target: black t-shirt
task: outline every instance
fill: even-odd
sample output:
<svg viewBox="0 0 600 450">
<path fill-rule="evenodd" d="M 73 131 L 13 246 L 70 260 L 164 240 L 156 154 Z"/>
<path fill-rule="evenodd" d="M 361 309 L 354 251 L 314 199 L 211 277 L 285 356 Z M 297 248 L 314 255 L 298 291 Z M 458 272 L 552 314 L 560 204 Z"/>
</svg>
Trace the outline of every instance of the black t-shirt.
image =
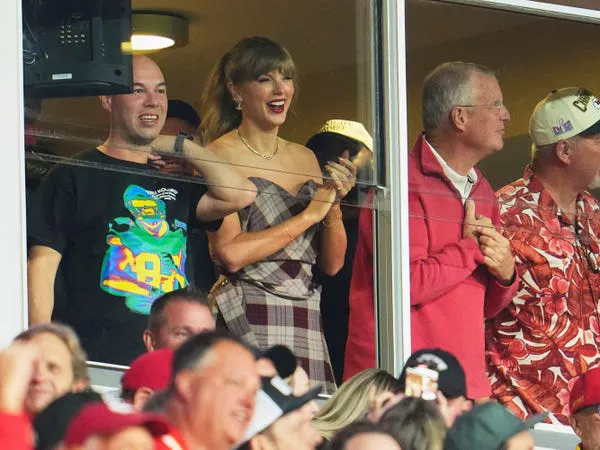
<svg viewBox="0 0 600 450">
<path fill-rule="evenodd" d="M 154 177 L 150 166 L 116 159 L 95 149 L 78 154 L 70 165 L 58 165 L 42 183 L 34 197 L 28 222 L 29 245 L 46 245 L 62 254 L 61 265 L 65 281 L 66 301 L 64 308 L 55 308 L 52 319 L 63 321 L 74 327 L 80 338 L 90 360 L 127 365 L 144 350 L 141 335 L 147 324 L 147 317 L 153 300 L 165 293 L 185 286 L 193 281 L 188 258 L 188 228 L 198 225 L 195 216 L 196 205 L 207 189 L 204 185 Z M 219 221 L 203 225 L 210 230 L 219 229 Z M 103 168 L 92 168 L 81 165 L 97 164 Z"/>
</svg>

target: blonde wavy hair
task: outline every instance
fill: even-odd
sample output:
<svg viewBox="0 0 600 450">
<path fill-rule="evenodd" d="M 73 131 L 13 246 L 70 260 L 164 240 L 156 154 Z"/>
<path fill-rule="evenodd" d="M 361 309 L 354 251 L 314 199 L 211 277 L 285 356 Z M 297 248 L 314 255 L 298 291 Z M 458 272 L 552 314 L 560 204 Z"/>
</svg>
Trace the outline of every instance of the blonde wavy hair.
<svg viewBox="0 0 600 450">
<path fill-rule="evenodd" d="M 355 375 L 340 386 L 336 393 L 325 402 L 315 416 L 314 421 L 315 426 L 324 438 L 330 440 L 336 432 L 362 417 L 367 408 L 369 391 L 373 389 L 375 395 L 388 391 L 396 391 L 400 388 L 398 380 L 384 370 L 376 369 L 367 369 Z"/>
</svg>

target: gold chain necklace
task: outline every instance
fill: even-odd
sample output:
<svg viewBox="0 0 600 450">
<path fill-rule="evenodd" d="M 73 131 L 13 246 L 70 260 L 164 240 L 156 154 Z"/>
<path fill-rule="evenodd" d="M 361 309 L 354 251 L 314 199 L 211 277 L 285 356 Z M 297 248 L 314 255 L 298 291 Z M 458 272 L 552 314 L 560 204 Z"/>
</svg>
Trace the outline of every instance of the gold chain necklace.
<svg viewBox="0 0 600 450">
<path fill-rule="evenodd" d="M 277 154 L 279 145 L 279 140 L 277 139 L 276 147 L 275 151 L 271 154 L 269 155 L 263 154 L 252 147 L 248 141 L 242 136 L 238 127 L 237 132 L 239 137 L 242 142 L 250 151 L 259 156 L 267 160 L 270 160 Z"/>
</svg>

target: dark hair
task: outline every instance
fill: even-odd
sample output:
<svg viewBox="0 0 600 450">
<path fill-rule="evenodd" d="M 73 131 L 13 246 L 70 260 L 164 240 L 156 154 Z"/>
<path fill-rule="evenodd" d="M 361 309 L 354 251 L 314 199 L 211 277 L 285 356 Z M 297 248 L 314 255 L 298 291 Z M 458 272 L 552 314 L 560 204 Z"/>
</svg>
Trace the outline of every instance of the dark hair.
<svg viewBox="0 0 600 450">
<path fill-rule="evenodd" d="M 233 48 L 221 58 L 213 69 L 208 79 L 202 96 L 203 116 L 201 123 L 201 134 L 204 142 L 208 143 L 238 127 L 241 122 L 241 112 L 235 109 L 236 105 L 227 87 L 228 83 L 237 84 L 255 80 L 260 76 L 275 70 L 292 78 L 297 85 L 297 74 L 295 65 L 289 52 L 281 45 L 267 38 L 254 36 L 244 39 L 235 44 Z"/>
<path fill-rule="evenodd" d="M 178 373 L 184 370 L 192 370 L 198 365 L 214 346 L 224 341 L 230 341 L 238 344 L 252 352 L 242 340 L 228 332 L 218 330 L 216 331 L 203 332 L 191 337 L 180 346 L 175 352 L 173 358 L 172 374 L 171 379 L 171 389 L 173 381 Z"/>
<path fill-rule="evenodd" d="M 331 440 L 328 449 L 331 450 L 344 450 L 346 445 L 351 439 L 360 434 L 373 433 L 385 434 L 393 438 L 388 432 L 382 430 L 378 425 L 366 420 L 354 422 L 340 430 Z"/>
<path fill-rule="evenodd" d="M 162 390 L 160 391 L 155 391 L 147 400 L 144 405 L 142 409 L 145 412 L 152 412 L 159 413 L 164 412 L 166 401 L 167 403 L 169 391 L 167 390 Z"/>
<path fill-rule="evenodd" d="M 157 332 L 163 325 L 165 321 L 163 314 L 164 309 L 171 303 L 178 301 L 182 301 L 199 304 L 210 309 L 207 293 L 192 286 L 186 286 L 186 287 L 176 290 L 167 293 L 158 298 L 153 302 L 148 319 L 148 328 L 153 332 Z"/>
<path fill-rule="evenodd" d="M 167 118 L 178 118 L 184 120 L 195 128 L 198 128 L 200 121 L 200 117 L 194 108 L 188 103 L 184 101 L 176 99 L 171 99 L 173 100 L 168 100 Z"/>
<path fill-rule="evenodd" d="M 340 157 L 345 150 L 349 150 L 349 157 L 353 158 L 365 144 L 343 135 L 331 132 L 324 132 L 316 134 L 310 138 L 306 144 L 306 147 L 313 151 L 322 170 L 325 167 L 326 163 L 333 160 L 337 162 L 337 158 Z"/>
<path fill-rule="evenodd" d="M 128 403 L 133 403 L 136 391 L 128 389 L 122 389 L 120 395 L 120 399 Z"/>
<path fill-rule="evenodd" d="M 418 397 L 406 397 L 383 414 L 379 422 L 380 428 L 394 437 L 403 450 L 442 450 L 446 432 L 445 422 L 435 402 L 422 399 Z"/>
<path fill-rule="evenodd" d="M 101 395 L 91 390 L 87 391 L 74 393 L 70 392 L 54 400 L 35 416 L 32 421 L 36 436 L 36 450 L 50 450 L 55 448 L 63 440 L 69 424 L 74 417 L 88 404 L 102 401 Z"/>
</svg>

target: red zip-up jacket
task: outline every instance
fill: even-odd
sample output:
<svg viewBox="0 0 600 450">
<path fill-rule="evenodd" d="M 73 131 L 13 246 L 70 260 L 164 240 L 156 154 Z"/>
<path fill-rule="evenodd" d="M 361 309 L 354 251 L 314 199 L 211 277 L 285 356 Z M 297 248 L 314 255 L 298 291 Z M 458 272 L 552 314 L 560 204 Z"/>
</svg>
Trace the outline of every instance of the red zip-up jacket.
<svg viewBox="0 0 600 450">
<path fill-rule="evenodd" d="M 439 347 L 454 354 L 463 366 L 467 379 L 467 395 L 475 399 L 490 396 L 491 390 L 487 376 L 484 352 L 484 318 L 494 317 L 511 301 L 516 292 L 518 284 L 517 276 L 511 286 L 504 286 L 491 276 L 483 263 L 484 256 L 474 239 L 463 237 L 464 207 L 460 194 L 447 176 L 422 135 L 408 157 L 409 191 L 409 221 L 412 352 L 424 348 Z M 490 185 L 476 168 L 478 178 L 471 190 L 469 198 L 475 202 L 476 213 L 489 217 L 495 226 L 500 226 L 500 217 L 498 204 Z"/>
</svg>

